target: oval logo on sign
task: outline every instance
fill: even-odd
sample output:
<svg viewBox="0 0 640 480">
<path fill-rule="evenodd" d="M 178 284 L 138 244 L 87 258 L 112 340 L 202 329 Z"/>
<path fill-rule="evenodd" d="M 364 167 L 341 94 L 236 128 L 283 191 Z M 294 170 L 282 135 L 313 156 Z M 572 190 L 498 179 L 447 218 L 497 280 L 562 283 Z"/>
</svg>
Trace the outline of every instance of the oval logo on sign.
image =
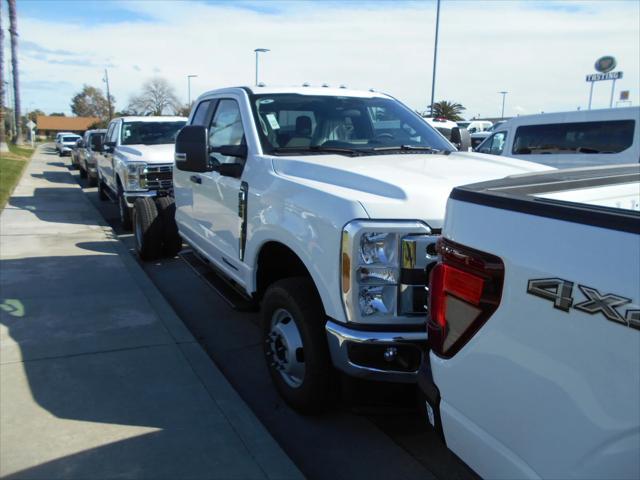
<svg viewBox="0 0 640 480">
<path fill-rule="evenodd" d="M 612 56 L 603 56 L 596 61 L 595 66 L 595 70 L 602 73 L 607 73 L 613 70 L 617 65 L 616 59 Z"/>
</svg>

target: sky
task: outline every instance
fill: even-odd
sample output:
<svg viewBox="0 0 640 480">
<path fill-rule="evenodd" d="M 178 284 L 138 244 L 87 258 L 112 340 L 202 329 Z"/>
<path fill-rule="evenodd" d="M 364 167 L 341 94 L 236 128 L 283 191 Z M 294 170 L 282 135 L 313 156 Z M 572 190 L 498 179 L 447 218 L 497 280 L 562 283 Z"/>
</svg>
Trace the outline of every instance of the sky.
<svg viewBox="0 0 640 480">
<path fill-rule="evenodd" d="M 436 0 L 410 1 L 299 1 L 100 0 L 18 0 L 19 51 L 23 112 L 35 109 L 70 114 L 70 98 L 86 84 L 103 88 L 104 68 L 108 69 L 111 92 L 116 97 L 116 110 L 125 108 L 131 96 L 138 92 L 144 81 L 157 75 L 168 79 L 183 102 L 187 101 L 187 75 L 199 75 L 191 80 L 192 99 L 206 91 L 222 87 L 254 84 L 255 68 L 254 48 L 268 48 L 272 51 L 260 55 L 260 80 L 269 85 L 331 84 L 387 92 L 417 110 L 425 110 L 430 101 L 436 14 Z M 586 108 L 590 89 L 584 77 L 593 72 L 597 57 L 613 54 L 625 76 L 615 84 L 616 100 L 621 90 L 629 90 L 633 106 L 640 102 L 640 1 L 442 0 L 435 91 L 435 99 L 459 102 L 466 107 L 463 117 L 499 117 L 503 100 L 498 91 L 506 91 L 505 116 Z M 609 103 L 612 82 L 597 82 L 594 89 L 593 108 L 606 108 Z M 5 60 L 9 61 L 9 40 L 5 34 Z M 3 28 L 8 28 L 7 9 L 3 8 Z"/>
</svg>

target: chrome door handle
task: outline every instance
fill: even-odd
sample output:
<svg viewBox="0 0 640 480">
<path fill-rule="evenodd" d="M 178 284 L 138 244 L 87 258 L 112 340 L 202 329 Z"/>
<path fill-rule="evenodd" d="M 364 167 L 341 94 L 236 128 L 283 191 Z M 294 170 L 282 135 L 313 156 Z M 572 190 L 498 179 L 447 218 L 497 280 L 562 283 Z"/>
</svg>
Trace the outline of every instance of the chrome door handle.
<svg viewBox="0 0 640 480">
<path fill-rule="evenodd" d="M 190 177 L 190 181 L 195 183 L 197 184 L 201 184 L 202 182 L 201 176 L 193 175 Z"/>
</svg>

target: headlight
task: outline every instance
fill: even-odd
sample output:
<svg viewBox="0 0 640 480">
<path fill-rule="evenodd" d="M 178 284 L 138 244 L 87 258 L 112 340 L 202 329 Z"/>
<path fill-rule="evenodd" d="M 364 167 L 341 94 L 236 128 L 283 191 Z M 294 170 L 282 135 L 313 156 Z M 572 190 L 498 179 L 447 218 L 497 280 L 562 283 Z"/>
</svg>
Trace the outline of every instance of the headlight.
<svg viewBox="0 0 640 480">
<path fill-rule="evenodd" d="M 367 323 L 389 323 L 395 317 L 401 317 L 398 312 L 401 266 L 400 242 L 402 238 L 408 235 L 430 234 L 431 230 L 423 223 L 416 221 L 376 221 L 356 220 L 346 225 L 343 230 L 341 260 L 341 291 L 348 321 Z"/>
<path fill-rule="evenodd" d="M 127 174 L 126 189 L 129 191 L 142 190 L 146 190 L 146 179 L 145 172 L 147 165 L 143 162 L 128 163 L 126 170 Z"/>
</svg>

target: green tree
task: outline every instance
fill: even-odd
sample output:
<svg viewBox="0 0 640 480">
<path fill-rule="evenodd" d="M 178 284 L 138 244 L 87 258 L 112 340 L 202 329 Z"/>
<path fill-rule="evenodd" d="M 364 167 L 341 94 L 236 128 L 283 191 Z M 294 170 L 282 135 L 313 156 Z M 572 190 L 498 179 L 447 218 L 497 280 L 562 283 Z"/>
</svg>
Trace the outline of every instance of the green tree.
<svg viewBox="0 0 640 480">
<path fill-rule="evenodd" d="M 453 121 L 459 121 L 463 120 L 462 115 L 461 117 L 462 112 L 466 110 L 464 106 L 459 103 L 447 101 L 443 100 L 443 101 L 433 103 L 432 115 L 430 115 L 434 118 L 444 118 Z"/>
<path fill-rule="evenodd" d="M 39 109 L 36 109 L 32 111 L 27 113 L 24 117 L 25 121 L 24 123 L 28 123 L 29 120 L 36 122 L 38 116 L 42 116 L 46 115 L 45 112 Z"/>
<path fill-rule="evenodd" d="M 130 111 L 140 115 L 162 115 L 168 113 L 175 114 L 181 107 L 180 103 L 173 87 L 165 78 L 155 77 L 144 83 L 140 94 L 132 97 L 127 108 Z"/>
<path fill-rule="evenodd" d="M 109 118 L 109 103 L 106 97 L 101 90 L 95 87 L 87 85 L 84 85 L 82 90 L 73 97 L 70 104 L 71 110 L 75 115 L 83 117 L 96 117 L 105 120 Z M 115 102 L 115 98 L 111 95 L 111 101 L 113 105 Z"/>
<path fill-rule="evenodd" d="M 65 113 L 61 112 L 54 112 L 49 115 L 52 116 L 64 117 L 66 116 Z"/>
</svg>

